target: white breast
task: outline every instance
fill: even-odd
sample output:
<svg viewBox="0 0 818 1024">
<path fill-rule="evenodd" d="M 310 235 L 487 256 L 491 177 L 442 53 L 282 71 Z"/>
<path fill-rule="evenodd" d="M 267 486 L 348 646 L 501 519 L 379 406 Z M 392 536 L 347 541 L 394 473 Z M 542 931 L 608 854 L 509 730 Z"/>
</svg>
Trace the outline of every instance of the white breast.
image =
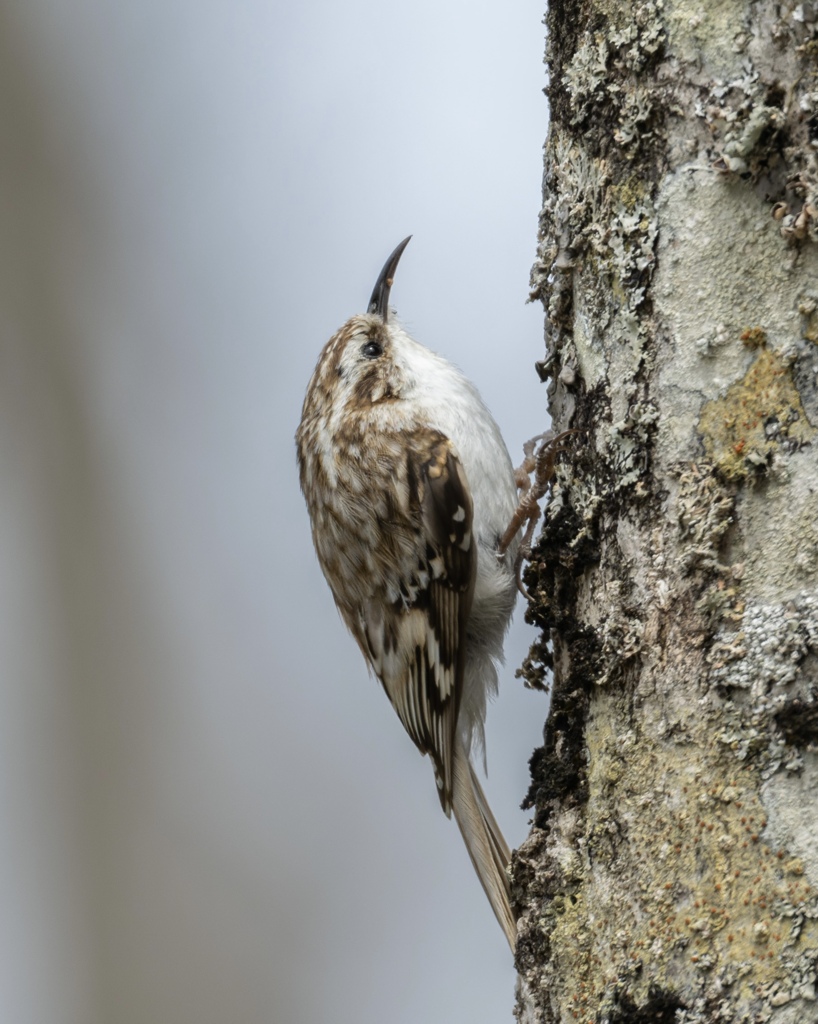
<svg viewBox="0 0 818 1024">
<path fill-rule="evenodd" d="M 493 547 L 506 528 L 516 508 L 517 500 L 512 463 L 498 426 L 473 384 L 453 364 L 416 342 L 395 324 L 391 332 L 396 356 L 407 367 L 413 403 L 423 408 L 427 422 L 451 439 L 457 450 L 471 489 L 475 512 L 475 530 L 481 543 Z"/>
<path fill-rule="evenodd" d="M 467 662 L 459 725 L 464 742 L 481 750 L 487 697 L 497 691 L 497 674 L 495 663 L 502 663 L 503 641 L 516 599 L 515 559 L 519 543 L 516 539 L 501 560 L 496 553 L 497 543 L 509 524 L 517 506 L 517 494 L 512 463 L 498 426 L 476 389 L 457 367 L 413 340 L 393 321 L 390 332 L 396 356 L 407 370 L 404 380 L 415 409 L 420 408 L 425 422 L 439 430 L 453 442 L 468 479 L 474 507 L 474 533 L 478 543 L 477 573 L 472 608 L 467 629 Z"/>
</svg>

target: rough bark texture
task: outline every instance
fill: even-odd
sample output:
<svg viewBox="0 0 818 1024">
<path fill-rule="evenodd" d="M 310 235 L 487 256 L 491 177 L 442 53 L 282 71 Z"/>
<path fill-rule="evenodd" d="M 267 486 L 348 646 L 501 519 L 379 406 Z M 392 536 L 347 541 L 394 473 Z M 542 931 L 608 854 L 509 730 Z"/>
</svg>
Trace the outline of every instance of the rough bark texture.
<svg viewBox="0 0 818 1024">
<path fill-rule="evenodd" d="M 578 453 L 560 467 L 543 533 L 525 577 L 532 599 L 528 615 L 543 631 L 522 672 L 536 686 L 553 670 L 553 699 L 542 746 L 531 759 L 533 831 L 513 860 L 514 894 L 521 917 L 517 960 L 522 980 L 518 1018 L 538 1022 L 817 1022 L 818 942 L 818 66 L 818 5 L 730 0 L 552 1 L 547 19 L 550 109 L 539 254 L 532 291 L 547 307 L 546 356 L 539 369 L 548 386 L 555 427 L 585 429 Z"/>
</svg>

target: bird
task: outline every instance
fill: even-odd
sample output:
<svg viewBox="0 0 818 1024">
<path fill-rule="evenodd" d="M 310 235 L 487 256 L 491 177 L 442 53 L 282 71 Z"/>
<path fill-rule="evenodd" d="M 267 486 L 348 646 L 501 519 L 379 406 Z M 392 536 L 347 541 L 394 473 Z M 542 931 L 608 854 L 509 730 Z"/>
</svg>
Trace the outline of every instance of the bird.
<svg viewBox="0 0 818 1024">
<path fill-rule="evenodd" d="M 510 850 L 489 805 L 473 764 L 485 760 L 484 726 L 488 699 L 496 694 L 504 640 L 515 604 L 518 583 L 517 488 L 514 468 L 499 428 L 475 387 L 455 365 L 410 337 L 388 305 L 396 270 L 411 235 L 391 252 L 378 277 L 366 312 L 352 316 L 324 346 L 307 388 L 296 439 L 300 484 L 307 505 L 316 555 L 341 616 L 418 750 L 431 758 L 440 805 L 448 818 L 453 814 L 482 887 L 511 948 L 515 951 L 516 923 L 510 899 Z"/>
</svg>

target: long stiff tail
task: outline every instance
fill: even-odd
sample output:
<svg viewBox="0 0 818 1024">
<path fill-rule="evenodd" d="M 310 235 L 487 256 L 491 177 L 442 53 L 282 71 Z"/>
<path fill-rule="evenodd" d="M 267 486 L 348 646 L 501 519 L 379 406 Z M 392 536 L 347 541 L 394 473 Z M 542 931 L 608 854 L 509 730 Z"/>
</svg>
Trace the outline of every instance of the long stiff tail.
<svg viewBox="0 0 818 1024">
<path fill-rule="evenodd" d="M 498 921 L 503 929 L 513 953 L 516 941 L 516 925 L 510 904 L 510 887 L 507 871 L 510 864 L 510 850 L 490 809 L 481 786 L 462 743 L 457 739 L 453 759 L 452 809 L 474 867 Z"/>
</svg>

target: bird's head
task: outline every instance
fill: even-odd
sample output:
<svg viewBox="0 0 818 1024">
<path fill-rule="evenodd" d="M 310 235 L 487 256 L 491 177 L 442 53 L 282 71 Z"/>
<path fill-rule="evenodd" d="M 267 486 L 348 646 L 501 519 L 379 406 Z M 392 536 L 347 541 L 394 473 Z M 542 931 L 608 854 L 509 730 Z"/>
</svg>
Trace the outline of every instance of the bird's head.
<svg viewBox="0 0 818 1024">
<path fill-rule="evenodd" d="M 345 408 L 368 407 L 400 397 L 407 383 L 406 346 L 417 347 L 390 315 L 389 298 L 397 266 L 411 235 L 398 245 L 386 261 L 374 287 L 366 313 L 353 316 L 328 343 L 321 355 L 316 373 L 322 378 L 323 387 L 332 393 L 336 407 L 340 402 Z"/>
</svg>

